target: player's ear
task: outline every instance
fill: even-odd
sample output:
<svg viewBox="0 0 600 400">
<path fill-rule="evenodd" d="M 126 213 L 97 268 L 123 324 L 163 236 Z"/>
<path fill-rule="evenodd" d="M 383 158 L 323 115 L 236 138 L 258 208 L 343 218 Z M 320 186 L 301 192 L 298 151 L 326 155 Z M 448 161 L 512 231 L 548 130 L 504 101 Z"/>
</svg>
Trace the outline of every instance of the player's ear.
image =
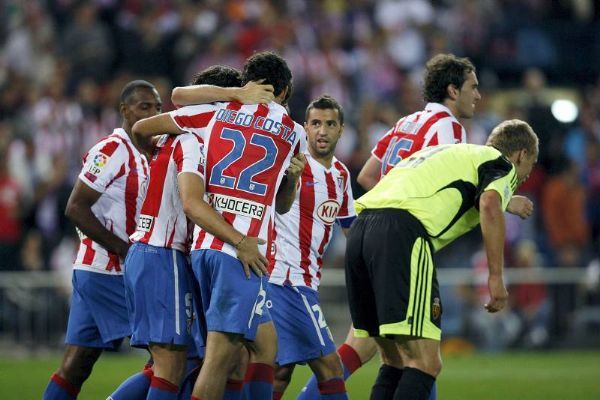
<svg viewBox="0 0 600 400">
<path fill-rule="evenodd" d="M 449 84 L 447 87 L 447 96 L 452 100 L 456 100 L 458 96 L 459 92 L 459 89 L 453 84 Z"/>
<path fill-rule="evenodd" d="M 127 106 L 127 104 L 123 102 L 122 101 L 119 105 L 119 112 L 122 118 L 125 119 L 127 111 L 128 111 Z"/>
</svg>

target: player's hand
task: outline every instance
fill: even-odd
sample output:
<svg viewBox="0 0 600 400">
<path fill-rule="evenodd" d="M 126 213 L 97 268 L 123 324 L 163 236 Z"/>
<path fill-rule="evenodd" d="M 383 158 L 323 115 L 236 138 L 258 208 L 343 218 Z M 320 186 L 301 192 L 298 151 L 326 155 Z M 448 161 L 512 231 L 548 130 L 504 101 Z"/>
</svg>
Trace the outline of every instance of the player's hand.
<svg viewBox="0 0 600 400">
<path fill-rule="evenodd" d="M 503 309 L 507 302 L 508 297 L 508 293 L 506 288 L 504 284 L 502 276 L 494 276 L 490 275 L 488 279 L 488 286 L 490 294 L 490 301 L 483 306 L 488 312 L 493 313 L 497 312 Z"/>
<path fill-rule="evenodd" d="M 251 272 L 252 270 L 257 276 L 261 277 L 267 274 L 268 261 L 265 256 L 262 255 L 257 246 L 267 243 L 265 240 L 255 237 L 245 237 L 240 244 L 236 247 L 237 257 L 242 262 L 245 274 L 249 280 Z"/>
<path fill-rule="evenodd" d="M 302 173 L 306 164 L 306 158 L 304 154 L 300 152 L 291 158 L 290 163 L 286 171 L 288 179 L 292 179 L 297 181 L 297 180 Z"/>
<path fill-rule="evenodd" d="M 526 197 L 520 195 L 516 195 L 511 198 L 507 207 L 507 211 L 512 214 L 516 215 L 523 219 L 525 219 L 531 216 L 533 211 L 533 202 Z"/>
<path fill-rule="evenodd" d="M 131 243 L 123 241 L 121 245 L 119 247 L 116 252 L 120 259 L 124 260 L 126 257 L 129 249 L 131 245 Z"/>
<path fill-rule="evenodd" d="M 274 100 L 274 89 L 272 85 L 261 83 L 265 80 L 258 81 L 251 81 L 241 88 L 240 88 L 239 92 L 238 101 L 245 104 L 249 104 L 268 103 Z"/>
</svg>

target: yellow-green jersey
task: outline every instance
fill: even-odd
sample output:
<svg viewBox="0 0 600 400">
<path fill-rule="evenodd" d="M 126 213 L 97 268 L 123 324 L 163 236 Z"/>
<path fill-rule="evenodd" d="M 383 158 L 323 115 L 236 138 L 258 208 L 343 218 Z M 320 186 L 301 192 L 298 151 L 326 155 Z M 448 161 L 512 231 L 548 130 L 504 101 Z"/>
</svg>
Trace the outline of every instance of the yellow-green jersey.
<svg viewBox="0 0 600 400">
<path fill-rule="evenodd" d="M 399 163 L 371 190 L 354 202 L 357 214 L 366 209 L 396 208 L 408 211 L 421 222 L 427 232 L 436 251 L 442 248 L 480 223 L 479 206 L 479 198 L 484 191 L 495 190 L 501 197 L 503 210 L 505 210 L 517 186 L 518 181 L 514 165 L 494 147 L 469 144 L 456 144 L 430 147 L 415 153 Z"/>
</svg>

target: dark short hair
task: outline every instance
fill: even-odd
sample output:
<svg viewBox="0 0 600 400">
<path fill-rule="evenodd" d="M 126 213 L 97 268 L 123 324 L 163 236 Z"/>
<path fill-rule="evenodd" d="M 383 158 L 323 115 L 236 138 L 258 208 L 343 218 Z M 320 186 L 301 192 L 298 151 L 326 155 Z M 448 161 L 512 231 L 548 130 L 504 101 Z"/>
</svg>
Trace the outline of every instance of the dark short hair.
<svg viewBox="0 0 600 400">
<path fill-rule="evenodd" d="M 141 88 L 146 88 L 152 90 L 156 90 L 155 86 L 151 83 L 147 81 L 143 80 L 134 80 L 126 84 L 123 88 L 120 95 L 120 103 L 127 103 L 132 95 L 136 89 Z"/>
<path fill-rule="evenodd" d="M 539 141 L 537 136 L 529 124 L 524 121 L 516 119 L 503 121 L 493 129 L 487 140 L 486 144 L 495 148 L 500 151 L 503 155 L 508 157 L 516 151 L 525 150 L 529 153 L 534 154 L 538 154 L 538 149 Z"/>
<path fill-rule="evenodd" d="M 222 87 L 241 87 L 242 85 L 241 72 L 234 68 L 222 65 L 214 65 L 201 71 L 194 76 L 191 85 L 212 85 Z"/>
<path fill-rule="evenodd" d="M 274 95 L 279 96 L 287 86 L 288 88 L 288 98 L 291 91 L 292 85 L 292 76 L 291 71 L 285 60 L 274 52 L 267 51 L 253 54 L 246 62 L 243 69 L 242 78 L 242 83 L 245 84 L 251 81 L 265 80 L 262 83 L 272 85 L 274 89 Z"/>
<path fill-rule="evenodd" d="M 466 79 L 466 74 L 477 71 L 471 61 L 467 58 L 459 58 L 452 54 L 438 54 L 429 60 L 426 65 L 426 70 L 424 76 L 424 101 L 431 102 L 442 103 L 447 97 L 447 87 L 451 84 L 460 89 L 463 85 Z"/>
<path fill-rule="evenodd" d="M 332 97 L 328 95 L 322 95 L 311 102 L 307 107 L 305 115 L 305 120 L 308 121 L 308 117 L 311 110 L 314 108 L 323 110 L 328 109 L 334 109 L 338 111 L 340 125 L 344 125 L 344 113 L 343 109 L 339 103 Z"/>
</svg>

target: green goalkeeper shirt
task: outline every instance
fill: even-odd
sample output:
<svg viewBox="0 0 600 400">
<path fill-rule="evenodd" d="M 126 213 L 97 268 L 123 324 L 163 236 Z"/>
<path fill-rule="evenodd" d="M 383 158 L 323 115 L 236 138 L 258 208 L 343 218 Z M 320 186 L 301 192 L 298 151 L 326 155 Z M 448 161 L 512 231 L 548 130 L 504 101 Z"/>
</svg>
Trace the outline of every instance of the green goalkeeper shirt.
<svg viewBox="0 0 600 400">
<path fill-rule="evenodd" d="M 359 213 L 366 209 L 395 208 L 408 211 L 422 223 L 429 235 L 435 250 L 439 250 L 480 223 L 479 208 L 479 198 L 484 191 L 495 190 L 501 197 L 503 210 L 505 210 L 518 184 L 516 170 L 511 162 L 493 147 L 469 144 L 456 144 L 430 147 L 413 154 L 399 163 L 371 190 L 355 201 L 356 212 Z"/>
</svg>

